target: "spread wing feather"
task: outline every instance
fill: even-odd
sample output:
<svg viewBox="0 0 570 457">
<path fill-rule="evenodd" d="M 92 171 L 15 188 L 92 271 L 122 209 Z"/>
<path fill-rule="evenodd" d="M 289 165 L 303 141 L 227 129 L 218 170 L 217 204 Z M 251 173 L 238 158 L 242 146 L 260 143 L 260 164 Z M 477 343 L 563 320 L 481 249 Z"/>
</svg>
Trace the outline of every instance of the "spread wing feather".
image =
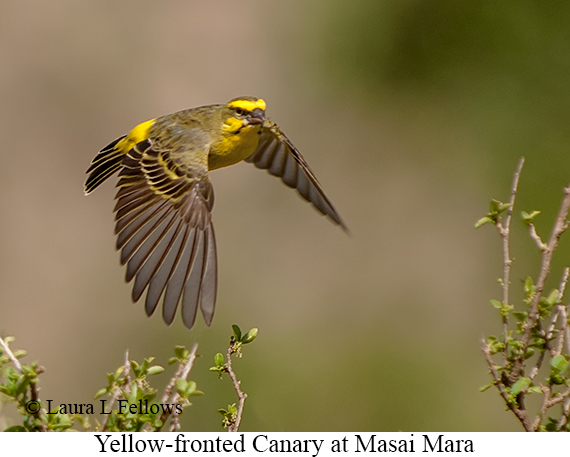
<svg viewBox="0 0 570 457">
<path fill-rule="evenodd" d="M 330 201 L 304 158 L 290 141 L 272 121 L 265 121 L 260 133 L 260 140 L 258 146 L 254 152 L 246 161 L 252 163 L 258 168 L 267 169 L 270 174 L 281 178 L 284 183 L 290 187 L 297 189 L 301 196 L 311 203 L 323 214 L 327 216 L 346 231 L 349 230 Z"/>
<path fill-rule="evenodd" d="M 94 159 L 87 171 L 89 174 L 85 184 L 85 193 L 86 195 L 90 193 L 111 175 L 120 169 L 122 160 L 124 156 L 124 152 L 114 147 L 127 135 L 123 135 L 102 149 Z"/>
<path fill-rule="evenodd" d="M 208 326 L 212 321 L 217 290 L 217 266 L 215 240 L 211 216 L 213 193 L 205 167 L 195 163 L 184 163 L 178 158 L 185 156 L 181 153 L 174 157 L 169 153 L 172 149 L 150 139 L 137 144 L 122 158 L 116 197 L 116 220 L 117 248 L 121 250 L 121 262 L 127 265 L 126 279 L 134 282 L 132 297 L 137 302 L 146 290 L 145 308 L 148 315 L 153 314 L 161 300 L 163 304 L 163 318 L 167 324 L 171 324 L 181 302 L 183 322 L 189 329 L 193 326 L 199 305 Z M 207 151 L 203 151 L 204 161 L 207 161 Z"/>
</svg>

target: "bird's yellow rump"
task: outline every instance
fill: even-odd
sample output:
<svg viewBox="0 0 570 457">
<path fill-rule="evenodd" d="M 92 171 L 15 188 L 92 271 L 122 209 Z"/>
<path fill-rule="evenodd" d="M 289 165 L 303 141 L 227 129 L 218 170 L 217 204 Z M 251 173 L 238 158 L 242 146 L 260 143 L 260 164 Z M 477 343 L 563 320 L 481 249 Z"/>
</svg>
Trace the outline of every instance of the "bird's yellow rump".
<svg viewBox="0 0 570 457">
<path fill-rule="evenodd" d="M 134 282 L 132 297 L 136 302 L 147 289 L 145 309 L 148 315 L 153 314 L 162 298 L 164 321 L 171 325 L 180 302 L 183 322 L 189 329 L 193 326 L 199 305 L 207 325 L 211 324 L 215 308 L 217 289 L 217 260 L 215 238 L 211 215 L 214 199 L 208 171 L 234 164 L 244 160 L 281 178 L 285 184 L 294 188 L 322 213 L 346 230 L 346 226 L 329 200 L 303 157 L 276 125 L 265 117 L 265 101 L 252 97 L 238 97 L 223 105 L 211 105 L 188 109 L 144 122 L 102 149 L 92 161 L 85 186 L 85 194 L 89 194 L 113 173 L 119 171 L 115 206 L 116 218 L 117 249 L 121 249 L 121 264 L 127 264 L 126 280 Z"/>
</svg>

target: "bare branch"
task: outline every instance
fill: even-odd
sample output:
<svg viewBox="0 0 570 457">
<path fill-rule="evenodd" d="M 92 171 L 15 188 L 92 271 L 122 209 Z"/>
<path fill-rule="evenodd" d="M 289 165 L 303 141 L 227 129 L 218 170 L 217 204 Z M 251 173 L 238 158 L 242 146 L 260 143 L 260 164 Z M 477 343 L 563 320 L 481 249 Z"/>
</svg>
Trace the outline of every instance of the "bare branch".
<svg viewBox="0 0 570 457">
<path fill-rule="evenodd" d="M 540 411 L 535 420 L 532 428 L 536 431 L 538 430 L 542 422 L 546 416 L 549 405 L 549 401 L 551 397 L 551 388 L 548 386 L 542 385 L 541 390 L 543 394 L 543 400 L 540 409 Z"/>
<path fill-rule="evenodd" d="M 497 227 L 502 238 L 503 242 L 503 267 L 502 290 L 503 294 L 502 301 L 505 305 L 509 304 L 510 273 L 512 262 L 510 255 L 510 228 L 512 217 L 512 213 L 516 198 L 520 177 L 525 160 L 522 156 L 517 164 L 517 168 L 514 174 L 511 189 L 509 204 L 510 205 L 506 211 L 506 215 L 504 225 L 497 222 Z M 505 364 L 507 359 L 508 349 L 507 341 L 508 333 L 508 320 L 505 315 L 503 318 L 503 333 L 505 340 L 505 344 L 503 352 Z"/>
<path fill-rule="evenodd" d="M 0 339 L 0 347 L 1 345 L 4 352 L 10 359 L 15 366 L 17 371 L 21 374 L 22 374 L 22 367 L 19 361 L 12 352 L 9 347 L 7 343 L 1 338 Z"/>
<path fill-rule="evenodd" d="M 567 425 L 568 419 L 568 417 L 570 413 L 570 398 L 566 397 L 564 400 L 563 407 L 563 412 L 557 424 L 557 430 L 560 430 Z"/>
<path fill-rule="evenodd" d="M 560 313 L 562 316 L 562 326 L 561 331 L 564 335 L 564 341 L 566 348 L 566 352 L 570 353 L 570 330 L 568 322 L 569 319 L 567 307 L 559 304 L 560 309 Z M 559 353 L 563 350 L 559 347 Z"/>
<path fill-rule="evenodd" d="M 173 413 L 169 428 L 169 431 L 172 432 L 180 430 L 180 420 L 179 416 L 176 411 L 173 411 Z"/>
<path fill-rule="evenodd" d="M 558 289 L 559 292 L 558 297 L 558 301 L 562 301 L 562 300 L 564 296 L 566 287 L 567 287 L 568 281 L 570 277 L 570 269 L 569 267 L 565 267 L 563 271 L 563 273 Z"/>
<path fill-rule="evenodd" d="M 562 316 L 561 323 L 561 327 L 555 347 L 550 349 L 551 356 L 554 357 L 558 355 L 562 352 L 565 340 L 568 343 L 568 327 L 567 310 L 565 304 L 559 303 L 556 308 L 556 311 L 553 316 L 549 327 L 546 332 L 546 340 L 547 342 L 552 338 L 555 327 L 559 317 Z M 558 301 L 562 302 L 565 290 L 570 274 L 570 268 L 565 267 L 561 281 L 558 288 Z"/>
<path fill-rule="evenodd" d="M 566 342 L 567 352 L 570 352 L 570 331 L 568 323 L 568 311 L 566 306 L 562 302 L 564 295 L 570 276 L 570 267 L 565 267 L 561 281 L 558 288 L 559 292 L 558 297 L 559 304 L 557 306 L 557 312 L 555 317 L 562 316 L 560 334 L 559 332 L 558 343 L 556 347 L 556 351 L 553 355 L 553 357 L 561 353 Z"/>
<path fill-rule="evenodd" d="M 541 252 L 543 252 L 547 249 L 547 245 L 543 242 L 541 238 L 538 234 L 534 225 L 535 224 L 529 223 L 528 226 L 529 230 L 529 234 L 531 238 L 535 243 Z"/>
<path fill-rule="evenodd" d="M 545 351 L 542 351 L 539 356 L 537 361 L 535 365 L 531 371 L 528 377 L 532 380 L 536 377 L 544 360 L 545 355 Z"/>
</svg>

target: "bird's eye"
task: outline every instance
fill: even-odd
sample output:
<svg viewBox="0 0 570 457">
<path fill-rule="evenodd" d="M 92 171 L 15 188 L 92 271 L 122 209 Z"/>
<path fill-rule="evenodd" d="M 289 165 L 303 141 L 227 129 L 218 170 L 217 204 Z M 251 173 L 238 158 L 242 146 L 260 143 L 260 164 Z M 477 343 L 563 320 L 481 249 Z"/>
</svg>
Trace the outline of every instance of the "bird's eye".
<svg viewBox="0 0 570 457">
<path fill-rule="evenodd" d="M 236 115 L 239 116 L 243 116 L 247 113 L 244 112 L 246 111 L 240 108 L 237 108 L 235 111 Z"/>
</svg>

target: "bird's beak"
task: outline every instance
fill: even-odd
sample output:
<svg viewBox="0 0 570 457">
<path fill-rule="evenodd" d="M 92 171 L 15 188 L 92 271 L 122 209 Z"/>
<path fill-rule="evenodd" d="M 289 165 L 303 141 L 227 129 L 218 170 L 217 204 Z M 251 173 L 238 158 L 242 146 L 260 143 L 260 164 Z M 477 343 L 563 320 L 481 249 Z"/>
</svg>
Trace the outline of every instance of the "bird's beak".
<svg viewBox="0 0 570 457">
<path fill-rule="evenodd" d="M 255 125 L 262 124 L 266 121 L 265 112 L 259 108 L 255 108 L 247 118 L 248 124 L 251 125 Z"/>
</svg>

